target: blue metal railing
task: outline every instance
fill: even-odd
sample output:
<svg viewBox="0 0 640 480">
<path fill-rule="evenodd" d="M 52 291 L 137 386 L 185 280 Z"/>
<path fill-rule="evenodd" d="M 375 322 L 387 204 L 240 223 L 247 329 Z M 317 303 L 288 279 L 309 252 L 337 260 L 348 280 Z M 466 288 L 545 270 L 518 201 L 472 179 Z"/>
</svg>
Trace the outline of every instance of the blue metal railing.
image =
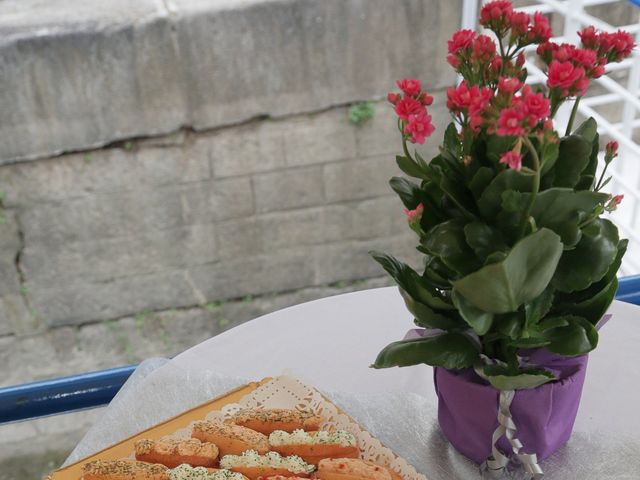
<svg viewBox="0 0 640 480">
<path fill-rule="evenodd" d="M 20 385 L 0 388 L 0 424 L 32 418 L 91 408 L 108 404 L 133 372 L 138 365 L 131 365 L 122 367 L 41 381 Z M 640 305 L 640 275 L 621 278 L 616 298 L 621 301 Z"/>
<path fill-rule="evenodd" d="M 111 369 L 40 381 L 19 385 L 0 388 L 0 424 L 32 418 L 97 407 L 110 402 L 138 365 L 130 365 Z"/>
</svg>

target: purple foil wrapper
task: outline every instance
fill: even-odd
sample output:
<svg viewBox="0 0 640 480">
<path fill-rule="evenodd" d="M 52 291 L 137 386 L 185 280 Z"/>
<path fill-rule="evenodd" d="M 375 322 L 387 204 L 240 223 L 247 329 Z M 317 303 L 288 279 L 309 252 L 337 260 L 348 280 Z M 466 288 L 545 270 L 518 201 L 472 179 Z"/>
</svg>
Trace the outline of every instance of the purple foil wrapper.
<svg viewBox="0 0 640 480">
<path fill-rule="evenodd" d="M 569 440 L 578 410 L 587 368 L 588 356 L 564 357 L 542 349 L 520 351 L 527 363 L 550 370 L 559 379 L 532 389 L 517 390 L 510 408 L 511 415 L 517 427 L 516 437 L 524 444 L 521 453 L 536 454 L 539 460 L 544 460 Z M 434 372 L 435 389 L 438 396 L 438 421 L 445 436 L 458 451 L 478 464 L 484 462 L 491 454 L 492 436 L 498 425 L 497 417 L 499 398 L 499 391 L 477 375 L 473 369 L 451 370 L 435 367 Z M 406 338 L 429 336 L 432 332 L 420 328 L 408 332 Z M 508 440 L 503 437 L 498 443 L 499 449 L 508 455 L 511 450 Z M 609 320 L 610 315 L 606 315 L 597 325 L 598 330 Z"/>
</svg>

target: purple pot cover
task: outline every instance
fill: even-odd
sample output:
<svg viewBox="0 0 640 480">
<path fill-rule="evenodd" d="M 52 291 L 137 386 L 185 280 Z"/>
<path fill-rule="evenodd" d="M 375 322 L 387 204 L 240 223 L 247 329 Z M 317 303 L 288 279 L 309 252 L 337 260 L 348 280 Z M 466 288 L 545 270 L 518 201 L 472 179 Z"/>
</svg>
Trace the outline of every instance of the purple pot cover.
<svg viewBox="0 0 640 480">
<path fill-rule="evenodd" d="M 587 367 L 587 355 L 576 357 L 562 357 L 541 349 L 530 352 L 529 363 L 544 367 L 552 371 L 558 379 L 533 389 L 517 390 L 510 409 L 514 421 L 517 427 L 516 437 L 524 444 L 521 453 L 536 453 L 539 460 L 543 460 L 568 441 L 576 418 Z M 498 426 L 497 415 L 499 391 L 478 376 L 472 369 L 460 370 L 447 370 L 443 368 L 434 368 L 434 381 L 438 399 L 438 420 L 444 435 L 458 451 L 478 464 L 484 462 L 491 453 L 492 434 Z M 508 455 L 511 451 L 508 440 L 503 437 L 498 443 L 499 449 Z"/>
</svg>

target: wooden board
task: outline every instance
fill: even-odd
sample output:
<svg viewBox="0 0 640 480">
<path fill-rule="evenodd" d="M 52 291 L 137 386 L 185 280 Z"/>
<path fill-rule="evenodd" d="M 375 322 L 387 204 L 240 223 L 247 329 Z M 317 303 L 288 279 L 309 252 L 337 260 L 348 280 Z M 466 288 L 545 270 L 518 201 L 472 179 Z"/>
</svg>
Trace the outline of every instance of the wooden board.
<svg viewBox="0 0 640 480">
<path fill-rule="evenodd" d="M 266 378 L 258 382 L 254 382 L 241 386 L 218 397 L 182 413 L 176 416 L 128 438 L 118 443 L 70 465 L 57 470 L 47 478 L 51 480 L 80 480 L 82 473 L 82 466 L 87 462 L 98 459 L 105 460 L 115 460 L 129 457 L 134 450 L 134 445 L 136 441 L 143 438 L 156 439 L 173 433 L 177 430 L 188 426 L 192 421 L 205 419 L 208 413 L 214 410 L 219 410 L 228 404 L 237 402 L 246 395 L 250 393 L 260 386 L 270 381 L 272 378 Z"/>
</svg>

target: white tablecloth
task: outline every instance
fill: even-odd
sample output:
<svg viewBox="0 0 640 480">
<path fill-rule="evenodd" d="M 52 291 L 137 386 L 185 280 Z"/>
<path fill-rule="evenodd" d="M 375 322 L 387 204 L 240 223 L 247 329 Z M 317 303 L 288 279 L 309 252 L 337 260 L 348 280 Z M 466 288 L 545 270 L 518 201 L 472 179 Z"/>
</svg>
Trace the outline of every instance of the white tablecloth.
<svg viewBox="0 0 640 480">
<path fill-rule="evenodd" d="M 207 399 L 235 382 L 289 373 L 297 376 L 336 398 L 341 405 L 392 448 L 412 462 L 431 480 L 478 478 L 477 467 L 453 450 L 439 433 L 436 421 L 437 400 L 433 388 L 431 367 L 423 366 L 377 370 L 368 367 L 383 346 L 402 337 L 413 326 L 412 319 L 395 288 L 381 288 L 331 297 L 295 306 L 255 319 L 199 344 L 130 383 L 108 410 L 104 421 L 92 430 L 70 459 L 75 459 L 98 447 L 100 442 L 107 444 Z M 590 357 L 589 368 L 581 405 L 571 442 L 543 464 L 549 479 L 640 480 L 640 307 L 614 301 L 609 311 L 614 316 L 602 330 L 598 348 Z M 400 415 L 416 418 L 417 430 L 400 437 L 375 422 L 385 405 L 394 405 Z M 155 397 L 173 399 L 150 412 L 139 399 Z M 123 417 L 135 416 L 135 422 Z"/>
</svg>

